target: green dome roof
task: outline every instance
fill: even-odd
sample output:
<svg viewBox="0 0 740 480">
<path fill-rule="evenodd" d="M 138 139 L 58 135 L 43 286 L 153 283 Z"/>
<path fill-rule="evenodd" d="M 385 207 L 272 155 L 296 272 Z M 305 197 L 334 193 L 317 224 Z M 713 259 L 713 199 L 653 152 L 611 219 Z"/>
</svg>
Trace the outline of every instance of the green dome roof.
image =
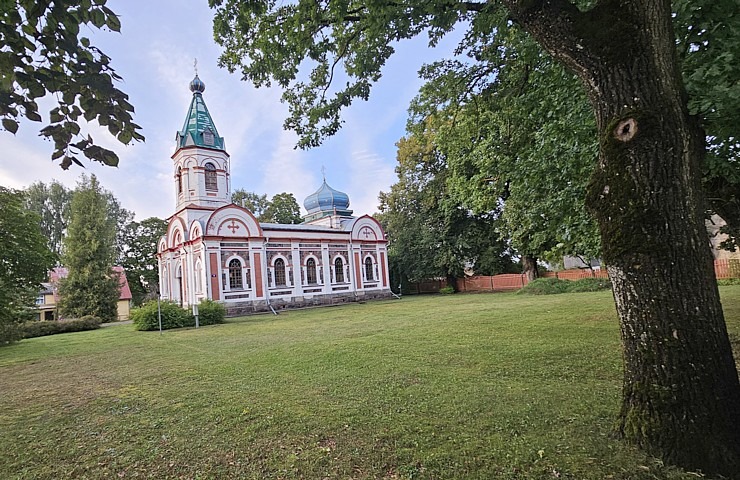
<svg viewBox="0 0 740 480">
<path fill-rule="evenodd" d="M 223 137 L 220 137 L 213 121 L 203 99 L 202 93 L 205 89 L 205 84 L 196 74 L 195 78 L 190 82 L 189 87 L 193 93 L 193 97 L 182 129 L 176 134 L 177 149 L 189 146 L 196 146 L 221 150 L 225 150 L 225 143 Z"/>
</svg>

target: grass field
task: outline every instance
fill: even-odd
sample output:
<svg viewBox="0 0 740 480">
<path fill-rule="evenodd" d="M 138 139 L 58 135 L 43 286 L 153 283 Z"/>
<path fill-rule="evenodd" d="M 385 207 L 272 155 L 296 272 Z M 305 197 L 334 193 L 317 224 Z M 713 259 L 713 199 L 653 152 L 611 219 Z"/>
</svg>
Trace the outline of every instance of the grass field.
<svg viewBox="0 0 740 480">
<path fill-rule="evenodd" d="M 697 475 L 668 468 L 617 441 L 613 435 L 621 388 L 621 363 L 617 322 L 610 292 L 535 297 L 510 294 L 426 296 L 234 319 L 223 325 L 166 332 L 134 332 L 131 325 L 27 340 L 0 350 L 0 479 L 132 478 L 183 479 L 295 478 L 464 479 L 696 479 Z M 740 286 L 721 288 L 730 332 L 740 335 Z"/>
</svg>

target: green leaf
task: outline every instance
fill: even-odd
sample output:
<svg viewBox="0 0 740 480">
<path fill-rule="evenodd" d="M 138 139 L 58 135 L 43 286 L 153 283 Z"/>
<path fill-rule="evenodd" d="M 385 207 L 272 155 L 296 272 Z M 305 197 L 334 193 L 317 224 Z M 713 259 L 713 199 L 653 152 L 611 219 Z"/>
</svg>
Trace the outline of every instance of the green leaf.
<svg viewBox="0 0 740 480">
<path fill-rule="evenodd" d="M 26 116 L 29 120 L 33 121 L 38 122 L 42 121 L 42 118 L 37 112 L 33 111 L 26 111 Z"/>
<path fill-rule="evenodd" d="M 2 118 L 2 125 L 5 130 L 10 132 L 14 134 L 17 132 L 19 126 L 17 122 L 14 120 L 6 118 Z"/>
<path fill-rule="evenodd" d="M 105 19 L 105 15 L 102 10 L 98 9 L 93 9 L 95 10 L 90 11 L 91 21 L 95 27 L 100 28 L 106 23 Z"/>
</svg>

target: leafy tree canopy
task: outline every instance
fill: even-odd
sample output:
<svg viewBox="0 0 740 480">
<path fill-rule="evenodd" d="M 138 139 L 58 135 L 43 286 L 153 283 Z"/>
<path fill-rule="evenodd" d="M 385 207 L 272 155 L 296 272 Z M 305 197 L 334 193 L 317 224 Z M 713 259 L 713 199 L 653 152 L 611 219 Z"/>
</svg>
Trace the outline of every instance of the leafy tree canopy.
<svg viewBox="0 0 740 480">
<path fill-rule="evenodd" d="M 53 141 L 55 149 L 51 158 L 59 161 L 62 168 L 67 170 L 72 164 L 83 165 L 81 156 L 111 166 L 117 166 L 119 159 L 114 152 L 95 144 L 91 136 L 83 132 L 84 123 L 95 121 L 123 144 L 144 140 L 132 118 L 134 108 L 128 101 L 128 96 L 113 85 L 121 79 L 111 66 L 111 59 L 91 43 L 90 39 L 80 34 L 81 26 L 88 26 L 120 32 L 120 20 L 106 5 L 106 0 L 62 0 L 44 1 L 20 0 L 0 2 L 0 42 L 4 47 L 0 54 L 0 116 L 3 128 L 10 133 L 17 132 L 22 118 L 37 122 L 43 122 L 37 101 L 48 95 L 53 98 L 55 105 L 49 112 L 49 123 L 40 130 L 41 135 Z"/>
<path fill-rule="evenodd" d="M 284 192 L 273 196 L 268 206 L 265 210 L 263 216 L 265 222 L 287 224 L 299 224 L 302 220 L 300 213 L 300 208 L 293 194 Z"/>
<path fill-rule="evenodd" d="M 27 208 L 39 214 L 41 218 L 40 226 L 44 235 L 47 239 L 50 249 L 61 258 L 63 254 L 63 243 L 70 217 L 72 199 L 77 190 L 69 189 L 57 181 L 53 180 L 48 186 L 42 182 L 37 182 L 31 185 L 24 191 Z M 128 240 L 124 236 L 128 224 L 133 221 L 134 213 L 121 206 L 119 201 L 109 190 L 101 189 L 107 201 L 108 220 L 113 224 L 116 235 L 116 254 L 117 262 L 121 263 Z"/>
<path fill-rule="evenodd" d="M 270 203 L 266 194 L 259 195 L 253 192 L 248 192 L 243 189 L 236 189 L 232 194 L 231 201 L 235 204 L 243 207 L 251 211 L 260 221 Z"/>
<path fill-rule="evenodd" d="M 36 182 L 30 185 L 25 191 L 25 204 L 28 209 L 38 214 L 40 218 L 40 225 L 42 232 L 48 243 L 49 248 L 60 258 L 62 254 L 63 239 L 68 225 L 70 210 L 70 204 L 73 191 L 54 179 L 47 185 L 42 182 Z"/>
<path fill-rule="evenodd" d="M 119 263 L 124 267 L 132 294 L 134 304 L 139 305 L 145 300 L 147 296 L 153 297 L 159 290 L 159 277 L 157 267 L 157 242 L 166 233 L 167 222 L 161 218 L 151 217 L 140 222 L 132 221 L 126 224 L 122 230 L 123 244 L 122 256 Z"/>
<path fill-rule="evenodd" d="M 243 189 L 237 189 L 232 193 L 231 202 L 241 206 L 251 211 L 260 222 L 272 223 L 293 224 L 301 223 L 302 219 L 299 205 L 293 194 L 284 192 L 274 195 L 269 201 L 266 194 L 259 195 L 253 192 L 248 192 Z"/>
<path fill-rule="evenodd" d="M 455 60 L 442 61 L 426 67 L 422 73 L 428 81 L 410 107 L 409 130 L 415 133 L 427 129 L 434 123 L 436 146 L 447 159 L 450 169 L 447 181 L 451 193 L 461 205 L 480 214 L 501 209 L 501 230 L 520 254 L 557 262 L 565 255 L 599 256 L 599 236 L 596 225 L 584 208 L 586 186 L 597 154 L 593 116 L 583 93 L 574 77 L 552 61 L 530 38 L 512 25 L 477 48 L 472 44 L 481 40 L 465 37 L 480 62 L 471 64 Z"/>
<path fill-rule="evenodd" d="M 46 241 L 39 228 L 39 215 L 25 208 L 23 193 L 0 187 L 0 345 L 14 339 L 12 333 L 14 324 L 25 319 L 40 290 L 41 282 L 45 280 L 49 269 L 53 266 L 55 256 L 47 247 Z"/>
<path fill-rule="evenodd" d="M 394 285 L 398 280 L 415 282 L 429 278 L 462 276 L 466 270 L 482 274 L 495 274 L 511 271 L 513 267 L 509 249 L 497 230 L 500 225 L 497 209 L 478 215 L 462 205 L 448 193 L 447 179 L 449 172 L 447 160 L 436 144 L 436 132 L 430 128 L 398 141 L 397 166 L 398 183 L 393 184 L 389 192 L 380 194 L 380 213 L 378 217 L 389 239 L 389 265 L 394 278 Z"/>
</svg>

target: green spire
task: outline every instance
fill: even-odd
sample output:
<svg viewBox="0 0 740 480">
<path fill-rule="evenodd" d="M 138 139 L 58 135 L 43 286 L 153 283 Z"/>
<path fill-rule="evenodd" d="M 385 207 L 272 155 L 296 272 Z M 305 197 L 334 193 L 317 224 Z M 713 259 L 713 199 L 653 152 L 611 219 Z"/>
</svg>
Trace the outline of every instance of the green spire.
<svg viewBox="0 0 740 480">
<path fill-rule="evenodd" d="M 193 97 L 182 129 L 177 133 L 176 140 L 178 149 L 189 146 L 196 146 L 221 150 L 225 150 L 224 138 L 219 136 L 216 128 L 203 99 L 202 93 L 205 89 L 205 85 L 196 74 L 195 78 L 190 83 L 190 89 L 193 93 Z"/>
</svg>

